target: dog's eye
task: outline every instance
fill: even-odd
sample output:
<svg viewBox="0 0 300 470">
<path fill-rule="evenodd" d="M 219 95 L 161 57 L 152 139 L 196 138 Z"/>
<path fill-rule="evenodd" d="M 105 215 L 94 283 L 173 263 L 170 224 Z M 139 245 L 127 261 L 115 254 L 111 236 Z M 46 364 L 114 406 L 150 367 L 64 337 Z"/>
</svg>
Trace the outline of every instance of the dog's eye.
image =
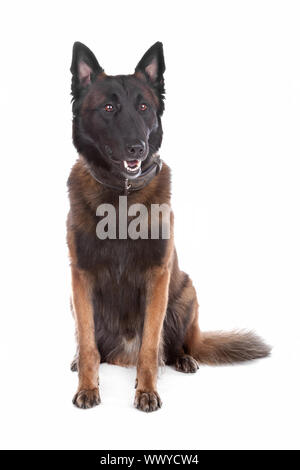
<svg viewBox="0 0 300 470">
<path fill-rule="evenodd" d="M 113 112 L 114 110 L 114 106 L 111 104 L 107 104 L 104 106 L 104 110 L 107 112 Z"/>
<path fill-rule="evenodd" d="M 142 111 L 146 111 L 148 107 L 147 106 L 145 103 L 141 103 L 139 106 L 139 110 Z"/>
</svg>

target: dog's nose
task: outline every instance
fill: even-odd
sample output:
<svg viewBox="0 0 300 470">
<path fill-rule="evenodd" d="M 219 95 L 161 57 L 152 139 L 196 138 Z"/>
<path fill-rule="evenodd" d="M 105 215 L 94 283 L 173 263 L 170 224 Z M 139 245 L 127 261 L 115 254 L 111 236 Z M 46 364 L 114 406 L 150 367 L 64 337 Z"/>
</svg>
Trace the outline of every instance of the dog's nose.
<svg viewBox="0 0 300 470">
<path fill-rule="evenodd" d="M 134 158 L 138 158 L 143 156 L 145 151 L 146 145 L 144 144 L 146 143 L 141 140 L 140 140 L 133 143 L 127 145 L 127 152 L 130 157 Z"/>
</svg>

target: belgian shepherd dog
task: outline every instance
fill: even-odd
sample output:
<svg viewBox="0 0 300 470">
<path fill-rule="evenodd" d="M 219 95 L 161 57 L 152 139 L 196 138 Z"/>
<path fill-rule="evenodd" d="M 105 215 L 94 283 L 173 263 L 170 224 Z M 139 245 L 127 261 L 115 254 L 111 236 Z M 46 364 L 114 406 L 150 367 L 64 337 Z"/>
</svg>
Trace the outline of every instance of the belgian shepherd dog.
<svg viewBox="0 0 300 470">
<path fill-rule="evenodd" d="M 91 51 L 83 43 L 75 42 L 73 49 L 72 65 L 73 141 L 79 156 L 71 171 L 68 181 L 70 208 L 67 223 L 67 235 L 72 277 L 72 310 L 75 318 L 78 349 L 70 369 L 78 371 L 79 383 L 73 402 L 78 408 L 90 408 L 100 403 L 99 386 L 99 362 L 137 367 L 136 388 L 134 404 L 136 408 L 148 412 L 157 410 L 162 404 L 157 388 L 157 371 L 161 364 L 172 365 L 178 372 L 195 373 L 201 363 L 214 365 L 246 361 L 268 356 L 271 350 L 258 336 L 249 332 L 222 332 L 204 333 L 199 330 L 197 296 L 189 276 L 179 269 L 173 234 L 173 212 L 170 213 L 170 237 L 129 238 L 121 236 L 102 238 L 97 235 L 98 214 L 96 209 L 103 204 L 111 204 L 119 216 L 119 196 L 126 196 L 128 205 L 142 204 L 150 211 L 153 204 L 170 206 L 170 169 L 160 158 L 158 153 L 163 135 L 161 119 L 164 109 L 164 76 L 165 66 L 162 43 L 157 42 L 146 52 L 131 75 L 108 76 Z"/>
</svg>

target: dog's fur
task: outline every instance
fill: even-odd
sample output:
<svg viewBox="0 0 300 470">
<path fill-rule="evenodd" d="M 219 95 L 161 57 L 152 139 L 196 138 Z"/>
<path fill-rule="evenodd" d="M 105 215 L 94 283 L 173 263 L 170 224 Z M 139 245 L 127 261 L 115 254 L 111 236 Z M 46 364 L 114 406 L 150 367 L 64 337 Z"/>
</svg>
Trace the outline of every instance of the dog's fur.
<svg viewBox="0 0 300 470">
<path fill-rule="evenodd" d="M 79 372 L 79 386 L 72 403 L 81 408 L 88 408 L 100 403 L 98 384 L 98 371 L 100 362 L 137 367 L 135 406 L 144 411 L 154 411 L 162 405 L 156 386 L 158 365 L 164 363 L 172 365 L 180 372 L 196 372 L 199 363 L 218 364 L 246 361 L 267 356 L 271 350 L 257 336 L 250 332 L 214 333 L 201 333 L 198 323 L 198 306 L 196 293 L 189 276 L 179 269 L 173 238 L 173 213 L 171 217 L 171 239 L 110 239 L 100 240 L 95 233 L 99 219 L 96 215 L 96 208 L 103 203 L 113 204 L 117 210 L 119 192 L 100 183 L 102 178 L 114 185 L 125 179 L 119 164 L 125 159 L 126 149 L 133 142 L 145 142 L 139 156 L 142 161 L 142 168 L 147 168 L 160 146 L 162 138 L 161 116 L 164 109 L 164 83 L 163 74 L 165 69 L 162 44 L 157 43 L 149 49 L 137 66 L 134 75 L 107 76 L 90 50 L 81 43 L 74 43 L 72 71 L 73 119 L 73 140 L 80 156 L 72 169 L 68 182 L 70 202 L 70 211 L 67 223 L 67 237 L 71 263 L 73 296 L 72 307 L 76 323 L 78 351 L 71 368 Z M 164 162 L 161 172 L 145 187 L 128 195 L 128 206 L 135 203 L 143 203 L 149 210 L 151 204 L 170 204 L 170 169 Z M 104 108 L 107 103 L 113 103 L 115 112 L 107 112 Z M 141 111 L 140 102 L 147 103 L 147 112 Z"/>
</svg>

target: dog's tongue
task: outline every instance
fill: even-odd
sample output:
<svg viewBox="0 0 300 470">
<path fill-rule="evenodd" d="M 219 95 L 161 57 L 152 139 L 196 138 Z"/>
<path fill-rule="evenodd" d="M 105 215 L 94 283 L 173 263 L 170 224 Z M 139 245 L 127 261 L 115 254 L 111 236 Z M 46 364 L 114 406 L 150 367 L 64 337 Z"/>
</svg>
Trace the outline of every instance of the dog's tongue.
<svg viewBox="0 0 300 470">
<path fill-rule="evenodd" d="M 133 168 L 137 166 L 139 162 L 138 160 L 134 160 L 130 161 L 127 161 L 127 165 L 131 168 Z"/>
</svg>

